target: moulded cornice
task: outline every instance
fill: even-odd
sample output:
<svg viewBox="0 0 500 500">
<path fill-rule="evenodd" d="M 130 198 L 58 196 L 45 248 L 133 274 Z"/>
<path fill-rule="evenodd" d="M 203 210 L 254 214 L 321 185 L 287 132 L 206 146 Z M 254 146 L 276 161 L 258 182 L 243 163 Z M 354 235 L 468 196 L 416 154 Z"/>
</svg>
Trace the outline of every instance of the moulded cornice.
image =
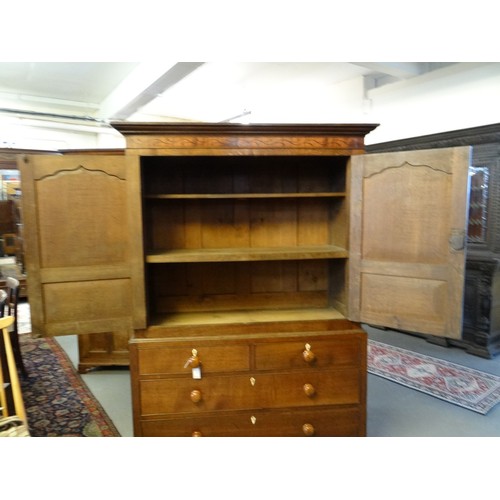
<svg viewBox="0 0 500 500">
<path fill-rule="evenodd" d="M 232 134 L 241 135 L 309 135 L 364 136 L 376 128 L 379 124 L 251 124 L 211 123 L 183 123 L 133 122 L 111 122 L 111 126 L 124 135 L 186 135 L 228 135 Z"/>
</svg>

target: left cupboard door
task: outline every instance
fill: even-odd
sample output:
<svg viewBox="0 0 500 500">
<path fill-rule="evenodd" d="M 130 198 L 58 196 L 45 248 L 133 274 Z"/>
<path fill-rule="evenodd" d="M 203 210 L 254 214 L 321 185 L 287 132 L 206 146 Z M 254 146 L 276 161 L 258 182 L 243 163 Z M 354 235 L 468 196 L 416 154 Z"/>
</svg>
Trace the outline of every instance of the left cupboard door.
<svg viewBox="0 0 500 500">
<path fill-rule="evenodd" d="M 21 175 L 22 203 L 26 270 L 33 334 L 47 336 L 96 333 L 129 330 L 144 326 L 144 285 L 138 255 L 142 250 L 142 234 L 137 225 L 140 220 L 136 198 L 138 180 L 126 166 L 126 157 L 118 155 L 33 155 L 20 157 L 18 163 Z"/>
</svg>

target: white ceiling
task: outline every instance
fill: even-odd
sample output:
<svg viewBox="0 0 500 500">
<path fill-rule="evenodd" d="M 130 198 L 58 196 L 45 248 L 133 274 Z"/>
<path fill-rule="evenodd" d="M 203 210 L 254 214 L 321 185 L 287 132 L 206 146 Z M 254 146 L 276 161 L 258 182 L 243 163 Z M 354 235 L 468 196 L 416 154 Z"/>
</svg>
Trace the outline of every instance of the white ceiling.
<svg viewBox="0 0 500 500">
<path fill-rule="evenodd" d="M 339 86 L 345 82 L 362 76 L 367 89 L 402 80 L 407 81 L 440 68 L 461 63 L 427 63 L 405 62 L 389 63 L 373 62 L 359 63 L 327 62 L 249 63 L 207 62 L 203 63 L 185 62 L 0 62 L 0 116 L 21 116 L 65 122 L 83 121 L 89 124 L 100 124 L 115 120 L 146 121 L 193 121 L 216 122 L 251 119 L 252 107 L 264 99 L 275 99 L 286 89 L 313 91 L 318 88 Z"/>
</svg>

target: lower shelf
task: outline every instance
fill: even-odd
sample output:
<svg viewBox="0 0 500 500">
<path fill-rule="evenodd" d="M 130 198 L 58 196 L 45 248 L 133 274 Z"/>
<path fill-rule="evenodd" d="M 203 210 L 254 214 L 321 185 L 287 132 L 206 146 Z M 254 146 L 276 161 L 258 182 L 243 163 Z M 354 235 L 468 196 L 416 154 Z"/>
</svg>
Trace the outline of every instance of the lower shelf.
<svg viewBox="0 0 500 500">
<path fill-rule="evenodd" d="M 232 323 L 242 324 L 274 322 L 310 321 L 315 320 L 332 320 L 345 319 L 345 316 L 339 311 L 335 309 L 315 308 L 308 309 L 263 310 L 252 310 L 209 312 L 175 313 L 154 316 L 150 319 L 149 328 L 170 326 L 203 325 L 231 324 Z"/>
</svg>

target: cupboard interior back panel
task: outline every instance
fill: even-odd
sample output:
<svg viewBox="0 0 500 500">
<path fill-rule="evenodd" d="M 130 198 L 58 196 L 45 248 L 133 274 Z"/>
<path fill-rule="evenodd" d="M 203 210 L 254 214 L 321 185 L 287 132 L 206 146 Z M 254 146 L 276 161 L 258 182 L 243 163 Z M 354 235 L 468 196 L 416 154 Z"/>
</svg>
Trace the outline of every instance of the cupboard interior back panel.
<svg viewBox="0 0 500 500">
<path fill-rule="evenodd" d="M 152 156 L 141 158 L 144 194 L 149 195 L 174 194 L 208 194 L 217 193 L 222 194 L 279 193 L 340 192 L 345 191 L 347 157 L 339 156 L 184 156 Z"/>
<path fill-rule="evenodd" d="M 148 266 L 148 284 L 150 313 L 154 315 L 161 314 L 191 312 L 217 312 L 249 310 L 289 310 L 320 309 L 325 311 L 337 309 L 342 310 L 345 302 L 345 259 L 319 260 L 236 262 L 155 264 Z M 329 275 L 335 278 L 330 282 Z"/>
<path fill-rule="evenodd" d="M 146 253 L 152 253 L 178 249 L 286 247 L 334 245 L 344 249 L 347 245 L 344 216 L 334 217 L 333 214 L 345 211 L 343 199 L 279 199 L 198 200 L 156 200 L 145 207 L 146 245 Z"/>
</svg>

